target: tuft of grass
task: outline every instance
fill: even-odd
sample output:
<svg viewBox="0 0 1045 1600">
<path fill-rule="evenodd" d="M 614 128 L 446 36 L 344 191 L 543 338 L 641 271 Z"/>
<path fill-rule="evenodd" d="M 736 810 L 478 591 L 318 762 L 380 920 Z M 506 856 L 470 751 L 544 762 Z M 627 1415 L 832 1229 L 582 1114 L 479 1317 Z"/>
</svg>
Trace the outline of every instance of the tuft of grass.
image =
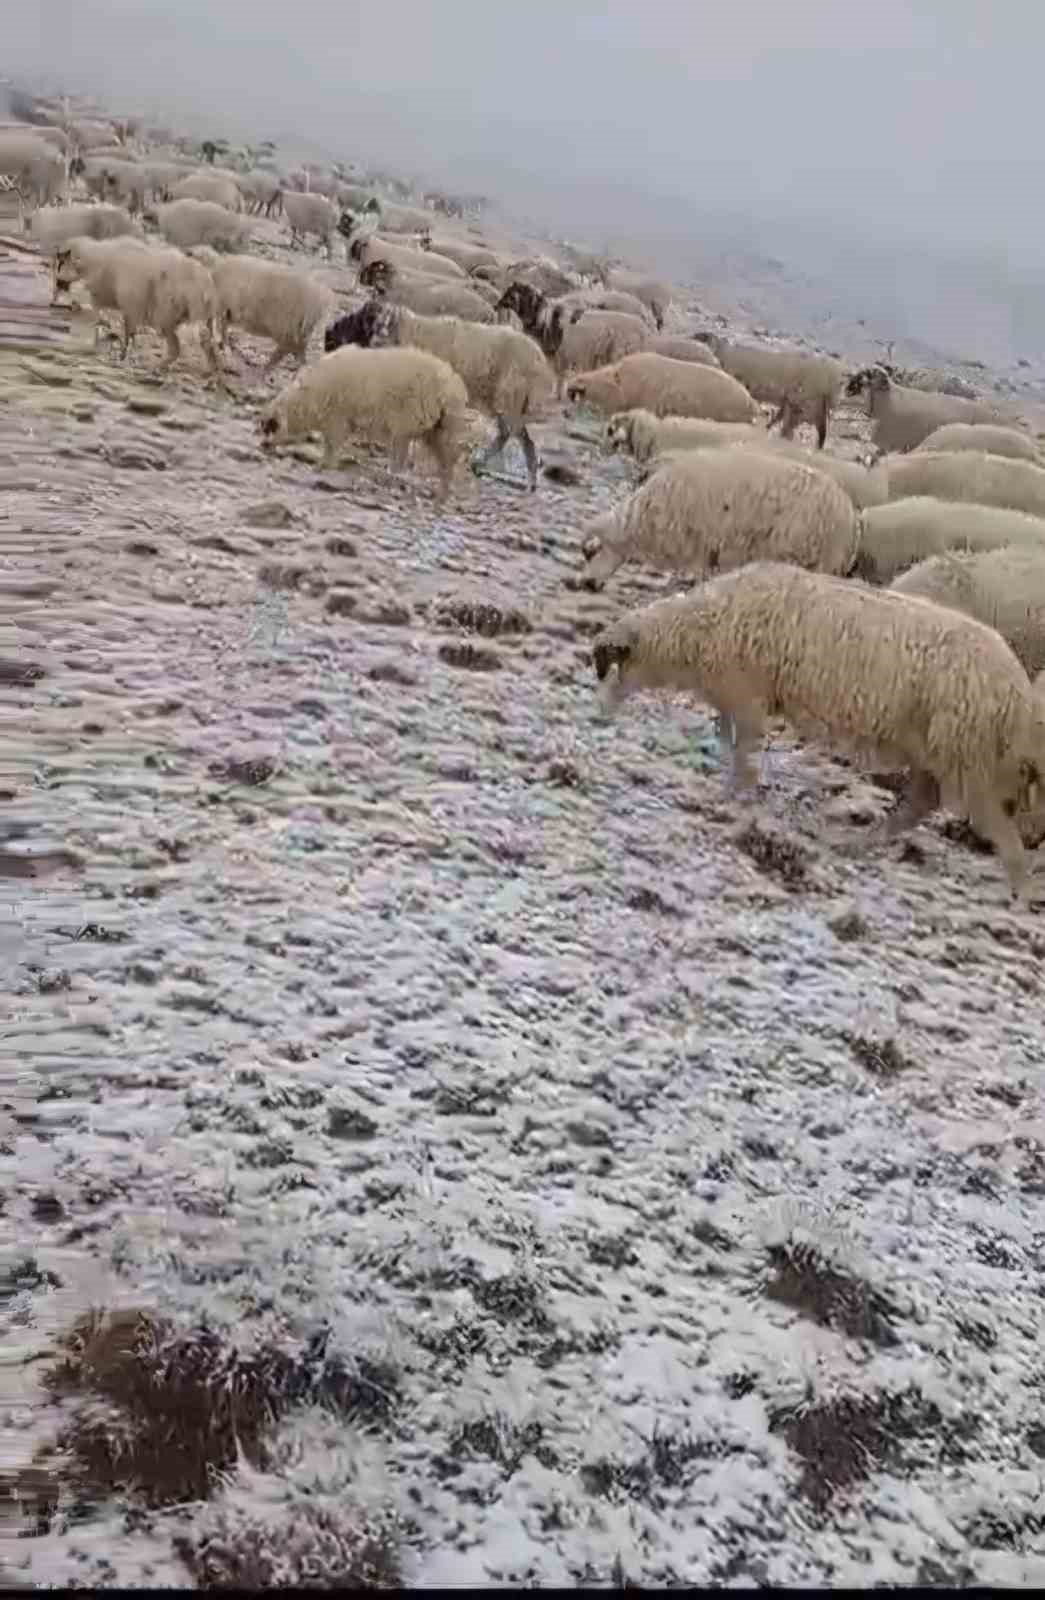
<svg viewBox="0 0 1045 1600">
<path fill-rule="evenodd" d="M 890 1038 L 878 1040 L 846 1032 L 842 1036 L 857 1061 L 872 1075 L 884 1080 L 891 1080 L 909 1070 L 912 1064 L 894 1040 Z"/>
<path fill-rule="evenodd" d="M 752 821 L 734 835 L 733 842 L 761 871 L 779 881 L 786 888 L 794 891 L 811 888 L 809 874 L 810 855 L 799 843 L 783 834 L 768 831 L 756 821 Z"/>
<path fill-rule="evenodd" d="M 399 1531 L 394 1519 L 369 1516 L 344 1499 L 317 1502 L 299 1497 L 286 1505 L 269 1508 L 251 1507 L 237 1500 L 208 1510 L 197 1527 L 175 1539 L 174 1547 L 200 1589 L 389 1589 L 403 1586 Z"/>
<path fill-rule="evenodd" d="M 219 1474 L 230 1471 L 241 1455 L 250 1463 L 259 1463 L 270 1427 L 292 1406 L 315 1401 L 347 1417 L 379 1424 L 389 1416 L 398 1396 L 397 1370 L 362 1358 L 354 1361 L 328 1352 L 328 1333 L 324 1329 L 297 1353 L 264 1343 L 248 1353 L 235 1349 L 217 1329 L 202 1325 L 183 1331 L 141 1309 L 106 1314 L 93 1312 L 79 1319 L 66 1339 L 63 1357 L 43 1381 L 60 1397 L 79 1400 L 59 1439 L 59 1447 L 69 1458 L 83 1499 L 102 1500 L 122 1491 L 156 1507 L 208 1498 Z"/>
<path fill-rule="evenodd" d="M 838 1329 L 850 1337 L 867 1341 L 883 1348 L 895 1347 L 899 1342 L 892 1323 L 899 1313 L 894 1304 L 873 1287 L 829 1262 L 811 1245 L 792 1242 L 770 1246 L 767 1251 L 771 1272 L 764 1286 L 765 1297 L 792 1307 L 817 1324 Z"/>
<path fill-rule="evenodd" d="M 796 1409 L 776 1412 L 770 1416 L 770 1431 L 781 1434 L 803 1463 L 798 1489 L 817 1511 L 823 1513 L 834 1497 L 883 1468 L 895 1467 L 903 1460 L 906 1445 L 927 1445 L 933 1459 L 958 1464 L 968 1459 L 967 1443 L 980 1427 L 975 1416 L 950 1421 L 913 1384 L 904 1390 L 859 1396 L 844 1394 Z"/>
</svg>

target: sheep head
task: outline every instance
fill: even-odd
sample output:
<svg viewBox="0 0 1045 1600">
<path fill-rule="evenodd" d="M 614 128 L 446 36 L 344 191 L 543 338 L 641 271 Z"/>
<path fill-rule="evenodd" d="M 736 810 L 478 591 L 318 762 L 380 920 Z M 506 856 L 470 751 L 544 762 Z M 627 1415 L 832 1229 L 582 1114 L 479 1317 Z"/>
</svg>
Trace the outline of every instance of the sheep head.
<svg viewBox="0 0 1045 1600">
<path fill-rule="evenodd" d="M 541 313 L 545 305 L 545 298 L 541 292 L 530 285 L 519 281 L 514 281 L 508 286 L 495 306 L 496 311 L 511 311 L 518 315 L 526 331 L 531 332 L 538 326 Z"/>
<path fill-rule="evenodd" d="M 279 441 L 281 436 L 285 431 L 285 420 L 277 404 L 267 410 L 259 419 L 258 430 L 260 447 L 264 451 L 271 451 Z"/>
<path fill-rule="evenodd" d="M 376 344 L 391 342 L 390 334 L 395 320 L 395 311 L 375 296 L 369 300 L 357 311 L 344 315 L 328 327 L 324 336 L 324 349 L 329 353 L 349 344 L 368 348 Z"/>
<path fill-rule="evenodd" d="M 424 251 L 431 251 L 433 247 L 433 239 L 431 227 L 426 227 L 418 232 L 418 241 L 420 248 Z"/>
<path fill-rule="evenodd" d="M 57 251 L 54 257 L 52 267 L 52 295 L 71 289 L 79 276 L 73 252 L 69 247 Z"/>
<path fill-rule="evenodd" d="M 845 392 L 847 397 L 854 398 L 867 394 L 870 398 L 873 394 L 887 392 L 891 386 L 888 373 L 880 366 L 872 366 L 856 371 L 847 383 Z"/>
<path fill-rule="evenodd" d="M 342 209 L 337 224 L 337 230 L 347 241 L 358 231 L 359 225 L 358 219 L 350 210 Z"/>
<path fill-rule="evenodd" d="M 378 295 L 386 295 L 393 285 L 395 278 L 395 270 L 391 263 L 383 259 L 378 259 L 365 266 L 359 273 L 359 282 L 361 286 L 372 289 Z"/>
</svg>

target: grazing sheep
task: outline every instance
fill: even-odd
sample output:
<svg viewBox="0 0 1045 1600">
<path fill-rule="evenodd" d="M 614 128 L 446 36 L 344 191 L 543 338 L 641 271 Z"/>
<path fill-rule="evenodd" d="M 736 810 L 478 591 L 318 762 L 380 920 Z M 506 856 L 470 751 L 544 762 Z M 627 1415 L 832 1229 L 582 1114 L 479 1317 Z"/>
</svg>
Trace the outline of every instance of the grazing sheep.
<svg viewBox="0 0 1045 1600">
<path fill-rule="evenodd" d="M 172 192 L 172 199 L 192 199 L 218 205 L 233 213 L 241 213 L 244 209 L 243 195 L 237 183 L 228 178 L 209 173 L 195 173 L 178 182 Z"/>
<path fill-rule="evenodd" d="M 154 219 L 167 243 L 183 251 L 205 245 L 222 252 L 234 252 L 243 249 L 250 241 L 251 226 L 247 217 L 235 215 L 214 202 L 183 198 L 158 206 L 154 213 L 146 213 L 145 221 Z"/>
<path fill-rule="evenodd" d="M 1016 657 L 997 633 L 966 616 L 925 601 L 773 562 L 760 562 L 714 578 L 686 594 L 628 612 L 594 640 L 593 661 L 607 713 L 640 688 L 688 691 L 713 706 L 733 732 L 732 780 L 739 789 L 754 783 L 753 755 L 762 741 L 767 717 L 781 716 L 797 727 L 885 768 L 906 767 L 912 776 L 905 800 L 888 817 L 884 837 L 899 837 L 942 804 L 967 818 L 1001 856 L 1014 894 L 1028 896 L 1029 865 L 1014 815 L 1036 810 L 1045 776 L 1045 712 Z"/>
<path fill-rule="evenodd" d="M 911 453 L 974 451 L 1029 461 L 1037 465 L 1043 465 L 1038 441 L 1019 429 L 987 424 L 950 423 L 936 429 L 916 446 Z"/>
<path fill-rule="evenodd" d="M 411 442 L 420 441 L 429 450 L 439 469 L 443 498 L 449 493 L 456 465 L 467 443 L 467 397 L 463 382 L 446 362 L 420 349 L 363 349 L 348 347 L 329 352 L 303 370 L 264 411 L 259 423 L 262 447 L 268 449 L 314 430 L 323 434 L 325 468 L 334 468 L 349 437 L 355 436 L 372 443 L 391 443 L 395 464 L 404 466 Z"/>
<path fill-rule="evenodd" d="M 337 206 L 321 195 L 297 192 L 286 188 L 282 193 L 282 207 L 291 231 L 291 244 L 295 245 L 310 235 L 317 237 L 326 247 L 328 258 L 332 260 L 340 213 Z"/>
<path fill-rule="evenodd" d="M 658 354 L 677 360 L 692 362 L 715 368 L 721 368 L 721 364 L 711 348 L 695 338 L 677 335 L 656 335 L 647 342 L 646 349 L 651 353 Z"/>
<path fill-rule="evenodd" d="M 929 600 L 962 612 L 993 628 L 1005 639 L 1031 678 L 1045 669 L 1045 541 L 1039 549 L 1006 547 L 972 553 L 948 553 L 930 558 L 907 570 L 891 586 L 892 591 Z"/>
<path fill-rule="evenodd" d="M 182 355 L 177 331 L 186 323 L 199 324 L 201 342 L 211 371 L 221 373 L 213 338 L 218 298 L 210 274 L 200 263 L 174 249 L 150 249 L 132 237 L 97 242 L 83 237 L 71 240 L 55 258 L 55 289 L 69 289 L 77 281 L 84 281 L 96 313 L 96 342 L 99 329 L 98 313 L 104 309 L 116 310 L 123 319 L 122 359 L 126 359 L 132 339 L 142 327 L 151 327 L 163 336 L 167 344 L 167 367 Z"/>
<path fill-rule="evenodd" d="M 527 425 L 541 417 L 553 396 L 554 378 L 538 346 L 527 335 L 503 326 L 484 326 L 449 317 L 420 317 L 402 307 L 394 307 L 375 299 L 335 322 L 326 332 L 325 344 L 328 351 L 348 343 L 364 345 L 410 345 L 444 358 L 463 380 L 471 404 L 496 420 L 497 436 L 475 464 L 481 468 L 502 452 L 512 435 L 519 438 L 525 456 L 530 492 L 537 490 L 538 455 Z"/>
<path fill-rule="evenodd" d="M 277 174 L 255 168 L 242 175 L 238 181 L 246 209 L 249 214 L 259 215 L 263 212 L 269 218 L 278 213 L 282 205 L 281 184 Z"/>
<path fill-rule="evenodd" d="M 917 496 L 866 509 L 862 515 L 860 544 L 854 571 L 868 581 L 887 584 L 906 569 L 931 556 L 951 551 L 984 551 L 1009 545 L 1030 549 L 1045 549 L 1045 519 L 1017 511 L 967 502 L 949 502 L 926 496 Z"/>
<path fill-rule="evenodd" d="M 362 269 L 381 259 L 403 270 L 434 277 L 465 281 L 467 275 L 457 263 L 434 253 L 390 242 L 375 236 L 355 236 L 348 246 L 348 257 Z"/>
<path fill-rule="evenodd" d="M 725 422 L 753 422 L 760 418 L 759 406 L 739 382 L 726 373 L 713 368 L 643 352 L 627 356 L 616 363 L 575 376 L 567 384 L 567 399 L 583 402 L 606 414 L 641 408 L 660 416 L 690 416 Z"/>
<path fill-rule="evenodd" d="M 64 196 L 67 186 L 66 165 L 62 153 L 34 132 L 0 134 L 0 175 L 12 179 L 17 190 L 21 228 L 25 225 L 25 206 L 35 209 L 52 203 Z"/>
<path fill-rule="evenodd" d="M 264 370 L 271 371 L 289 355 L 305 361 L 310 337 L 334 307 L 334 297 L 328 289 L 294 268 L 249 256 L 222 256 L 201 250 L 196 255 L 210 271 L 216 288 L 221 347 L 225 347 L 229 327 L 234 325 L 251 334 L 274 341 L 274 348 Z"/>
<path fill-rule="evenodd" d="M 432 213 L 418 208 L 395 204 L 388 204 L 381 207 L 381 229 L 384 234 L 415 234 L 430 226 Z"/>
<path fill-rule="evenodd" d="M 879 466 L 869 469 L 857 462 L 841 459 L 825 451 L 814 454 L 798 443 L 778 436 L 760 435 L 753 439 L 735 441 L 739 447 L 758 450 L 800 461 L 832 478 L 849 496 L 858 511 L 886 503 L 888 496 L 888 479 L 885 470 Z"/>
<path fill-rule="evenodd" d="M 626 450 L 638 463 L 644 463 L 668 450 L 675 451 L 766 439 L 767 435 L 761 423 L 726 423 L 672 415 L 659 416 L 646 409 L 634 409 L 613 414 L 607 426 L 607 440 L 612 451 Z"/>
<path fill-rule="evenodd" d="M 614 311 L 634 316 L 647 325 L 652 334 L 654 330 L 653 317 L 648 307 L 635 296 L 621 291 L 608 290 L 599 285 L 573 291 L 560 297 L 558 302 L 563 308 Z"/>
<path fill-rule="evenodd" d="M 436 254 L 444 260 L 450 260 L 457 264 L 465 275 L 469 276 L 478 268 L 492 268 L 499 271 L 503 264 L 496 253 L 487 248 L 441 235 L 433 236 L 429 227 L 419 232 L 419 244 L 422 252 Z"/>
<path fill-rule="evenodd" d="M 739 380 L 756 399 L 772 404 L 778 409 L 769 426 L 781 423 L 784 438 L 791 438 L 798 421 L 807 421 L 817 429 L 818 448 L 824 448 L 832 410 L 837 401 L 844 377 L 842 364 L 830 358 L 799 351 L 779 350 L 733 343 L 714 333 L 699 335 L 716 354 L 724 370 Z"/>
<path fill-rule="evenodd" d="M 43 255 L 53 258 L 55 252 L 74 238 L 85 237 L 96 240 L 109 239 L 125 236 L 141 237 L 141 230 L 127 212 L 112 205 L 82 203 L 64 207 L 40 209 L 33 214 L 30 224 L 31 236 Z"/>
<path fill-rule="evenodd" d="M 667 313 L 670 308 L 672 297 L 670 286 L 649 276 L 624 269 L 611 269 L 607 275 L 606 288 L 631 294 L 645 305 L 652 315 L 657 331 L 662 333 Z"/>
<path fill-rule="evenodd" d="M 561 296 L 581 286 L 576 276 L 566 273 L 548 257 L 522 258 L 510 264 L 495 277 L 502 291 L 511 282 L 524 282 L 546 296 Z M 485 275 L 493 269 L 479 267 L 478 272 Z"/>
<path fill-rule="evenodd" d="M 878 365 L 854 372 L 846 387 L 846 395 L 851 398 L 867 395 L 868 414 L 873 420 L 872 441 L 882 452 L 903 452 L 912 450 L 939 427 L 951 422 L 988 423 L 1001 421 L 997 409 L 982 402 L 975 402 L 952 396 L 905 388 L 892 383 L 887 372 Z"/>
<path fill-rule="evenodd" d="M 492 323 L 495 319 L 493 308 L 486 299 L 464 283 L 406 273 L 382 259 L 372 262 L 359 273 L 359 283 L 390 303 L 403 306 L 419 315 L 432 316 L 450 315 L 476 323 Z"/>
<path fill-rule="evenodd" d="M 519 318 L 522 329 L 540 345 L 562 384 L 570 372 L 587 371 L 610 364 L 645 348 L 649 337 L 648 324 L 641 318 L 624 313 L 592 310 L 549 299 L 531 285 L 517 281 L 509 285 L 494 308 L 499 314 L 512 313 Z"/>
<path fill-rule="evenodd" d="M 596 589 L 627 560 L 639 559 L 656 568 L 703 576 L 760 559 L 784 561 L 830 573 L 846 574 L 856 555 L 859 528 L 855 508 L 843 488 L 814 469 L 784 457 L 759 454 L 745 447 L 730 446 L 682 454 L 663 466 L 616 511 L 594 523 L 588 531 L 600 544 L 581 573 L 581 583 Z"/>
<path fill-rule="evenodd" d="M 888 476 L 889 498 L 894 500 L 923 496 L 958 502 L 966 501 L 1021 511 L 1036 516 L 1045 516 L 1045 468 L 1022 460 L 967 451 L 914 453 L 895 459 L 887 459 L 883 464 Z"/>
</svg>

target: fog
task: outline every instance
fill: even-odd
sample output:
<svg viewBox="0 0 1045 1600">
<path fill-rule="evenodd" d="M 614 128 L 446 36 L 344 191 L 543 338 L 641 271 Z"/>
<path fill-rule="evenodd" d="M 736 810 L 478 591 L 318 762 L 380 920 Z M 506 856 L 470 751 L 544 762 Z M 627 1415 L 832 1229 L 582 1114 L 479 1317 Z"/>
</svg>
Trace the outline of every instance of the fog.
<svg viewBox="0 0 1045 1600">
<path fill-rule="evenodd" d="M 21 0 L 4 19 L 4 59 L 9 72 L 37 72 L 137 108 L 193 115 L 224 130 L 295 143 L 304 139 L 343 159 L 380 163 L 493 194 L 572 233 L 631 238 L 647 229 L 683 265 L 689 239 L 694 273 L 709 242 L 762 249 L 808 270 L 824 262 L 825 240 L 836 242 L 849 277 L 838 292 L 850 295 L 862 259 L 865 283 L 885 304 L 962 332 L 957 283 L 975 280 L 979 305 L 987 276 L 1007 306 L 1014 294 L 1027 321 L 1028 275 L 1045 261 L 1045 212 L 1039 203 L 1038 83 L 1045 44 L 1045 8 L 1034 0 L 880 0 L 860 8 L 843 0 L 631 0 L 603 0 L 598 7 L 548 0 L 203 0 Z M 970 266 L 948 263 L 945 295 L 926 276 L 928 253 L 970 257 Z M 892 250 L 907 252 L 902 270 L 890 268 Z"/>
</svg>

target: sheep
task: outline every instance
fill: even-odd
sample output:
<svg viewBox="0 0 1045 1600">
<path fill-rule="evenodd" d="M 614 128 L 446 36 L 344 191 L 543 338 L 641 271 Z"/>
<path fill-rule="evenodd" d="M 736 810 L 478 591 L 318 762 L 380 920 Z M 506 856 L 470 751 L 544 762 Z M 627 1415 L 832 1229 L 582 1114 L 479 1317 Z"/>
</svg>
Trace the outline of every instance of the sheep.
<svg viewBox="0 0 1045 1600">
<path fill-rule="evenodd" d="M 931 557 L 906 571 L 891 584 L 891 591 L 929 600 L 964 613 L 995 629 L 1007 642 L 1031 678 L 1045 670 L 1045 542 L 1038 548 L 1005 547 L 971 553 L 947 553 Z"/>
<path fill-rule="evenodd" d="M 824 448 L 832 410 L 837 401 L 844 377 L 843 365 L 831 358 L 792 350 L 778 350 L 732 343 L 713 332 L 696 336 L 713 350 L 724 370 L 742 382 L 754 397 L 778 408 L 769 426 L 781 423 L 784 438 L 790 438 L 798 422 L 806 420 L 816 427 L 819 449 Z"/>
<path fill-rule="evenodd" d="M 619 268 L 608 271 L 606 288 L 631 294 L 642 302 L 651 311 L 657 331 L 662 333 L 667 313 L 671 305 L 672 295 L 670 288 L 664 283 L 646 275 Z"/>
<path fill-rule="evenodd" d="M 910 454 L 916 454 L 934 451 L 952 452 L 964 450 L 975 451 L 1029 461 L 1037 465 L 1043 465 L 1038 442 L 1021 429 L 987 424 L 950 423 L 936 429 L 916 446 Z"/>
<path fill-rule="evenodd" d="M 401 269 L 433 277 L 448 278 L 463 282 L 466 278 L 464 271 L 457 263 L 434 253 L 399 245 L 376 237 L 355 236 L 348 246 L 348 258 L 363 268 L 379 260 L 384 260 Z"/>
<path fill-rule="evenodd" d="M 502 263 L 496 253 L 487 248 L 464 241 L 451 239 L 443 235 L 433 236 L 429 227 L 419 231 L 419 246 L 423 253 L 434 253 L 443 259 L 455 262 L 466 276 L 470 276 L 477 267 L 501 268 Z"/>
<path fill-rule="evenodd" d="M 591 655 L 605 711 L 612 715 L 626 697 L 643 688 L 689 691 L 714 707 L 733 736 L 731 783 L 748 790 L 756 779 L 752 760 L 770 715 L 887 768 L 907 767 L 912 776 L 905 799 L 889 816 L 881 833 L 887 841 L 905 833 L 942 804 L 964 816 L 999 851 L 1013 894 L 1028 898 L 1030 868 L 1014 815 L 1036 810 L 1045 776 L 1045 705 L 1037 699 L 1019 661 L 999 634 L 968 617 L 925 601 L 773 562 L 758 562 L 711 579 L 683 596 L 665 599 L 627 613 L 596 637 Z"/>
<path fill-rule="evenodd" d="M 337 206 L 323 196 L 310 193 L 300 193 L 286 188 L 282 193 L 283 211 L 290 226 L 292 246 L 309 235 L 317 236 L 326 247 L 328 259 L 333 259 L 334 242 L 340 213 Z"/>
<path fill-rule="evenodd" d="M 564 308 L 615 311 L 635 316 L 653 329 L 653 319 L 649 308 L 635 296 L 621 291 L 614 291 L 599 287 L 592 287 L 571 292 L 560 297 L 557 303 Z M 711 357 L 712 365 L 715 358 Z"/>
<path fill-rule="evenodd" d="M 887 458 L 883 465 L 888 477 L 890 499 L 903 499 L 918 496 L 928 496 L 956 502 L 969 501 L 982 505 L 993 505 L 1045 517 L 1045 467 L 1008 457 L 965 451 L 948 452 L 913 453 L 897 459 Z"/>
<path fill-rule="evenodd" d="M 403 272 L 382 258 L 371 263 L 359 273 L 360 286 L 371 290 L 382 298 L 425 316 L 451 315 L 474 323 L 490 323 L 495 320 L 493 308 L 484 297 L 465 284 L 445 279 L 436 279 Z"/>
<path fill-rule="evenodd" d="M 751 437 L 734 440 L 731 447 L 758 451 L 774 456 L 797 460 L 833 479 L 849 497 L 857 511 L 884 504 L 887 499 L 888 481 L 884 471 L 877 467 L 869 470 L 858 463 L 841 459 L 824 452 L 816 455 L 792 441 L 769 435 L 755 428 Z M 714 447 L 722 441 L 708 440 L 687 448 L 668 450 L 657 455 L 641 469 L 638 475 L 639 482 L 643 482 L 662 465 L 688 453 Z"/>
<path fill-rule="evenodd" d="M 43 255 L 53 258 L 57 250 L 75 237 L 86 237 L 96 240 L 109 239 L 125 236 L 141 237 L 141 230 L 127 212 L 113 205 L 81 203 L 65 207 L 40 209 L 33 214 L 30 224 L 31 236 Z"/>
<path fill-rule="evenodd" d="M 155 220 L 164 239 L 173 246 L 184 251 L 202 244 L 219 251 L 230 252 L 243 249 L 250 239 L 251 225 L 245 217 L 236 215 L 213 202 L 184 198 L 158 206 L 154 213 L 145 213 L 145 220 Z"/>
<path fill-rule="evenodd" d="M 924 495 L 867 508 L 862 514 L 860 544 L 854 571 L 863 579 L 888 585 L 902 571 L 929 557 L 949 551 L 985 551 L 1009 545 L 1030 549 L 1045 549 L 1045 519 L 1001 507 L 964 502 L 947 502 Z"/>
<path fill-rule="evenodd" d="M 267 217 L 271 217 L 280 210 L 282 202 L 280 178 L 275 174 L 255 168 L 242 175 L 238 182 L 248 213 L 259 215 L 263 210 Z"/>
<path fill-rule="evenodd" d="M 334 468 L 348 438 L 353 434 L 371 443 L 392 443 L 394 463 L 403 467 L 412 441 L 421 440 L 438 465 L 443 499 L 451 488 L 454 471 L 467 441 L 467 397 L 463 381 L 445 361 L 420 349 L 361 349 L 350 346 L 328 352 L 303 370 L 264 411 L 259 423 L 262 447 L 266 450 L 316 429 L 323 435 L 325 468 Z"/>
<path fill-rule="evenodd" d="M 209 272 L 198 262 L 174 249 L 151 249 L 133 238 L 97 241 L 81 237 L 72 240 L 58 252 L 55 261 L 55 289 L 69 289 L 78 279 L 84 281 L 96 313 L 95 340 L 100 330 L 99 312 L 104 309 L 117 310 L 123 319 L 122 359 L 126 359 L 131 342 L 141 327 L 150 326 L 164 337 L 168 350 L 167 367 L 182 354 L 177 330 L 185 323 L 199 323 L 204 352 L 213 373 L 221 374 L 212 334 L 217 312 L 217 295 Z"/>
<path fill-rule="evenodd" d="M 418 208 L 395 204 L 388 204 L 381 207 L 380 215 L 382 232 L 386 234 L 416 234 L 431 225 L 431 213 Z"/>
<path fill-rule="evenodd" d="M 192 199 L 218 205 L 233 213 L 241 213 L 244 209 L 243 196 L 238 184 L 230 179 L 211 173 L 194 173 L 178 182 L 172 190 L 172 199 Z"/>
<path fill-rule="evenodd" d="M 24 206 L 27 202 L 32 208 L 42 207 L 63 197 L 67 186 L 66 165 L 61 153 L 34 132 L 0 134 L 0 176 L 10 177 L 16 185 L 19 207 L 19 226 L 25 228 Z"/>
<path fill-rule="evenodd" d="M 648 341 L 648 326 L 641 318 L 618 312 L 595 311 L 549 299 L 529 284 L 517 281 L 508 286 L 494 308 L 499 313 L 512 313 L 519 318 L 522 329 L 540 345 L 562 384 L 569 373 L 601 367 L 644 349 Z"/>
<path fill-rule="evenodd" d="M 759 559 L 773 559 L 843 575 L 849 571 L 856 555 L 859 527 L 856 510 L 843 488 L 822 473 L 784 457 L 758 454 L 744 447 L 726 447 L 682 454 L 655 472 L 622 506 L 590 527 L 586 548 L 591 547 L 593 533 L 600 543 L 579 577 L 584 587 L 597 588 L 626 561 L 639 558 L 655 568 L 704 575 Z"/>
<path fill-rule="evenodd" d="M 612 451 L 626 450 L 638 463 L 644 463 L 667 450 L 714 447 L 726 444 L 767 438 L 762 423 L 724 423 L 688 417 L 667 415 L 659 416 L 646 409 L 634 409 L 617 413 L 611 417 L 606 430 L 607 441 Z"/>
<path fill-rule="evenodd" d="M 577 375 L 567 383 L 567 399 L 581 401 L 607 414 L 641 407 L 659 416 L 690 416 L 725 422 L 755 422 L 761 415 L 758 405 L 742 385 L 726 373 L 713 368 L 644 352 L 627 356 L 617 363 Z"/>
<path fill-rule="evenodd" d="M 256 336 L 273 340 L 275 346 L 264 370 L 271 371 L 290 355 L 304 362 L 310 337 L 332 309 L 335 300 L 330 291 L 295 268 L 245 255 L 223 256 L 201 250 L 197 254 L 210 271 L 216 288 L 221 345 L 224 349 L 231 324 Z"/>
<path fill-rule="evenodd" d="M 957 397 L 907 388 L 892 383 L 887 372 L 879 365 L 858 370 L 849 380 L 845 392 L 848 398 L 867 397 L 868 414 L 873 420 L 872 441 L 882 452 L 903 452 L 912 450 L 939 427 L 952 422 L 989 423 L 1001 421 L 997 409 L 982 402 L 975 402 Z"/>
<path fill-rule="evenodd" d="M 512 281 L 525 283 L 547 296 L 560 296 L 580 286 L 577 278 L 565 272 L 547 257 L 522 258 L 510 264 L 494 277 L 503 291 Z M 494 269 L 480 268 L 476 270 L 484 274 Z"/>
<path fill-rule="evenodd" d="M 552 397 L 554 378 L 538 346 L 526 335 L 504 326 L 484 326 L 449 317 L 423 317 L 375 299 L 331 325 L 324 338 L 327 351 L 347 343 L 369 346 L 391 344 L 416 346 L 446 360 L 464 381 L 471 405 L 493 417 L 498 428 L 495 438 L 475 464 L 479 470 L 501 453 L 511 436 L 518 436 L 525 456 L 530 493 L 537 489 L 538 456 L 526 424 L 541 417 Z"/>
<path fill-rule="evenodd" d="M 695 338 L 676 335 L 656 335 L 647 341 L 646 349 L 650 353 L 659 354 L 673 359 L 696 363 L 714 368 L 721 369 L 721 364 L 711 348 Z"/>
</svg>

